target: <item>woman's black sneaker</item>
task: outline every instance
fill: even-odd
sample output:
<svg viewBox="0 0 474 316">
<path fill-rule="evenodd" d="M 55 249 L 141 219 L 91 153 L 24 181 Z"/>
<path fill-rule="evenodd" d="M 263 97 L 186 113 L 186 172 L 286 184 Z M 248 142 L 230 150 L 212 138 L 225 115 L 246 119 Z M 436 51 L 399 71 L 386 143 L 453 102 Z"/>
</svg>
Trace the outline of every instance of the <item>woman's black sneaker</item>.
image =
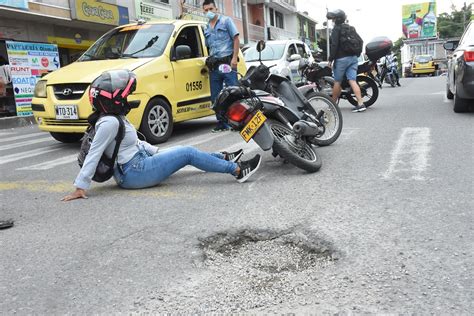
<svg viewBox="0 0 474 316">
<path fill-rule="evenodd" d="M 224 155 L 224 159 L 228 161 L 234 162 L 236 163 L 242 156 L 244 152 L 243 153 L 243 149 L 238 149 L 240 150 L 231 153 L 227 152 L 220 152 Z"/>
<path fill-rule="evenodd" d="M 238 164 L 240 168 L 240 172 L 238 176 L 236 178 L 239 183 L 243 183 L 244 182 L 259 168 L 261 161 L 261 157 L 258 153 L 255 157 L 247 161 L 242 161 L 238 163 Z"/>
</svg>

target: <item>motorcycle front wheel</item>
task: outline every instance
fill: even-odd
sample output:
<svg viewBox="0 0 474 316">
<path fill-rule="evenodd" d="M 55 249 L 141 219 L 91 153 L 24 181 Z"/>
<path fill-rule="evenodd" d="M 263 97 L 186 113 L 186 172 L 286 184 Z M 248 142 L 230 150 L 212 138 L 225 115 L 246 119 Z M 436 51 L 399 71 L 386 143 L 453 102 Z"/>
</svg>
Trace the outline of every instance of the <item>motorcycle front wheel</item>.
<svg viewBox="0 0 474 316">
<path fill-rule="evenodd" d="M 390 75 L 390 83 L 391 87 L 395 87 L 396 84 L 394 75 Z"/>
<path fill-rule="evenodd" d="M 273 150 L 283 158 L 295 166 L 309 172 L 316 172 L 321 168 L 322 162 L 319 155 L 309 142 L 307 142 L 301 139 L 297 139 L 293 131 L 286 125 L 278 121 L 272 119 L 268 119 L 267 122 L 274 136 Z"/>
<path fill-rule="evenodd" d="M 368 107 L 374 104 L 378 97 L 379 91 L 378 87 L 374 80 L 366 76 L 357 76 L 357 82 L 360 88 L 363 101 L 364 105 Z M 358 105 L 357 98 L 353 92 L 346 98 L 352 105 L 356 106 Z"/>
<path fill-rule="evenodd" d="M 321 111 L 323 111 L 320 121 L 324 126 L 325 130 L 324 134 L 319 137 L 315 137 L 310 140 L 313 144 L 320 146 L 325 146 L 329 145 L 333 143 L 337 140 L 341 133 L 343 125 L 343 119 L 342 114 L 340 109 L 333 100 L 333 99 L 325 94 L 313 91 L 308 92 L 305 96 L 315 112 L 313 115 L 317 115 Z"/>
</svg>

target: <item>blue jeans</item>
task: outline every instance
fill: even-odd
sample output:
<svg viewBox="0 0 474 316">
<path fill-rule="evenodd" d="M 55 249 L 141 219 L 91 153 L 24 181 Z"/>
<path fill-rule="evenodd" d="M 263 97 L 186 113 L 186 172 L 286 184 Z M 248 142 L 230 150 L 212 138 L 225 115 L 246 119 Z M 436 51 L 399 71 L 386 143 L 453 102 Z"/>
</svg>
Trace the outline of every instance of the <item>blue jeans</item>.
<svg viewBox="0 0 474 316">
<path fill-rule="evenodd" d="M 210 82 L 211 98 L 211 102 L 214 103 L 218 95 L 221 92 L 224 82 L 226 86 L 233 86 L 238 85 L 238 80 L 236 70 L 229 73 L 222 73 L 219 69 L 215 69 L 210 72 Z M 218 121 L 218 127 L 226 128 L 225 127 L 229 128 L 231 126 L 227 124 L 225 119 L 218 113 L 216 113 L 216 117 Z"/>
<path fill-rule="evenodd" d="M 161 151 L 154 155 L 150 155 L 144 151 L 138 151 L 131 160 L 119 167 L 115 168 L 114 176 L 115 180 L 120 187 L 128 189 L 135 189 L 155 186 L 186 165 L 191 165 L 204 171 L 211 172 L 226 173 L 234 175 L 238 165 L 236 163 L 224 160 L 224 155 L 220 153 L 207 153 L 199 150 L 191 146 L 178 146 Z M 122 173 L 119 170 L 121 167 Z"/>
<path fill-rule="evenodd" d="M 334 75 L 334 80 L 338 82 L 342 82 L 345 74 L 348 80 L 356 80 L 357 74 L 358 62 L 358 58 L 355 56 L 348 56 L 346 57 L 339 58 L 334 61 L 333 73 Z"/>
</svg>

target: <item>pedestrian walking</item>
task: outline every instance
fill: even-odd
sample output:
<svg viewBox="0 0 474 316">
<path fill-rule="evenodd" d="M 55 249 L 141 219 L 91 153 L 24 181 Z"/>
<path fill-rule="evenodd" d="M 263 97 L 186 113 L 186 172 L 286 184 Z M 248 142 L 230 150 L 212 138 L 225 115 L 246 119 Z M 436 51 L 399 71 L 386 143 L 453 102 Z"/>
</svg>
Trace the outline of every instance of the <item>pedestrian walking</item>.
<svg viewBox="0 0 474 316">
<path fill-rule="evenodd" d="M 335 82 L 333 87 L 332 94 L 333 99 L 337 102 L 341 93 L 341 83 L 346 75 L 346 77 L 357 99 L 358 105 L 353 108 L 352 112 L 362 112 L 367 109 L 363 103 L 360 88 L 357 83 L 358 56 L 362 53 L 362 40 L 353 27 L 345 23 L 347 17 L 344 11 L 338 9 L 333 11 L 329 11 L 326 16 L 328 20 L 333 20 L 334 26 L 330 38 L 330 46 L 329 67 L 333 68 L 333 74 Z"/>
<path fill-rule="evenodd" d="M 238 57 L 240 44 L 239 33 L 232 19 L 228 17 L 218 13 L 218 9 L 214 0 L 203 0 L 203 10 L 209 20 L 204 32 L 207 47 L 209 52 L 209 57 L 205 60 L 210 72 L 210 79 L 211 101 L 214 103 L 224 84 L 228 86 L 238 85 L 237 71 Z M 218 122 L 216 127 L 212 130 L 213 132 L 226 131 L 231 129 L 224 118 L 216 112 L 216 117 Z"/>
<path fill-rule="evenodd" d="M 245 182 L 259 167 L 262 158 L 258 155 L 247 161 L 239 161 L 243 154 L 242 149 L 231 153 L 225 152 L 207 153 L 190 146 L 178 146 L 162 151 L 157 147 L 138 139 L 136 131 L 133 125 L 129 123 L 125 115 L 129 112 L 130 106 L 126 97 L 136 89 L 136 76 L 128 70 L 114 70 L 105 72 L 92 83 L 90 89 L 90 99 L 94 112 L 90 118 L 90 122 L 95 125 L 95 134 L 81 169 L 74 182 L 75 190 L 74 192 L 62 198 L 63 202 L 81 198 L 87 198 L 86 191 L 90 186 L 100 160 L 104 153 L 110 159 L 113 155 L 120 124 L 117 117 L 124 121 L 124 133 L 120 143 L 113 175 L 116 182 L 121 188 L 130 189 L 136 189 L 150 187 L 157 185 L 188 164 L 204 171 L 230 174 L 234 176 L 238 182 Z"/>
</svg>

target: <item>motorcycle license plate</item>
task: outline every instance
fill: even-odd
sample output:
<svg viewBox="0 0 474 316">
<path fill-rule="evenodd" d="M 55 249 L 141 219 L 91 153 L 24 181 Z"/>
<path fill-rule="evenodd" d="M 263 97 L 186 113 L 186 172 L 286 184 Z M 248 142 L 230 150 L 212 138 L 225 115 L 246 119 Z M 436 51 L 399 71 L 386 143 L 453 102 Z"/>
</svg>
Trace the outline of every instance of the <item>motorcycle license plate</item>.
<svg viewBox="0 0 474 316">
<path fill-rule="evenodd" d="M 255 115 L 253 117 L 240 132 L 240 134 L 245 141 L 248 142 L 258 130 L 261 126 L 266 120 L 265 116 L 261 111 L 257 111 Z"/>
</svg>

